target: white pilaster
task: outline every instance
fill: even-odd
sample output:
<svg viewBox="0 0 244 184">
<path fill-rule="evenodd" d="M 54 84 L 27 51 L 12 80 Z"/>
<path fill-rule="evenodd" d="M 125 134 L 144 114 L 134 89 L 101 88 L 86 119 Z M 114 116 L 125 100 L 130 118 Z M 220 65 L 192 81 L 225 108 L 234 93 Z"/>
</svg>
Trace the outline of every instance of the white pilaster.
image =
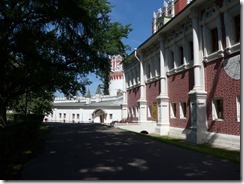
<svg viewBox="0 0 244 184">
<path fill-rule="evenodd" d="M 207 93 L 203 91 L 199 91 L 195 92 L 191 92 L 189 93 L 190 99 L 191 126 L 189 131 L 186 136 L 187 141 L 197 144 L 207 143 L 207 113 L 206 108 L 207 104 L 206 103 Z"/>
<path fill-rule="evenodd" d="M 169 131 L 170 124 L 169 123 L 169 98 L 167 92 L 167 80 L 165 67 L 164 52 L 164 46 L 163 39 L 161 39 L 160 42 L 160 94 L 157 98 L 158 104 L 158 121 L 157 126 L 155 129 L 155 133 L 161 135 L 168 135 Z"/>
<path fill-rule="evenodd" d="M 144 75 L 143 58 L 141 54 L 141 57 L 139 58 L 141 58 L 139 62 L 140 62 L 140 97 L 138 101 L 137 100 L 138 104 L 139 110 L 138 114 L 139 112 L 139 117 L 138 121 L 140 122 L 144 122 L 147 121 L 147 108 L 146 93 L 146 89 Z"/>
<path fill-rule="evenodd" d="M 128 110 L 127 97 L 126 83 L 125 74 L 123 76 L 123 103 L 121 105 L 122 112 L 121 115 L 121 119 L 127 119 Z"/>
<path fill-rule="evenodd" d="M 199 36 L 200 36 L 198 24 L 198 11 L 193 11 L 192 14 L 193 39 L 194 53 L 194 88 L 188 94 L 190 98 L 190 110 L 191 124 L 190 131 L 186 134 L 187 141 L 197 144 L 206 143 L 207 141 L 207 114 L 206 107 L 207 107 L 206 103 L 207 93 L 204 89 L 204 82 L 203 67 L 201 59 L 203 59 L 200 57 L 201 51 L 199 41 Z"/>
<path fill-rule="evenodd" d="M 201 74 L 200 76 L 201 70 L 201 63 L 199 55 L 200 55 L 199 39 L 198 36 L 198 18 L 197 13 L 195 10 L 192 15 L 192 19 L 193 35 L 193 44 L 194 52 L 193 50 L 194 60 L 194 82 L 195 80 L 194 86 L 194 90 L 197 90 L 202 89 L 201 82 L 201 78 L 200 80 Z"/>
</svg>

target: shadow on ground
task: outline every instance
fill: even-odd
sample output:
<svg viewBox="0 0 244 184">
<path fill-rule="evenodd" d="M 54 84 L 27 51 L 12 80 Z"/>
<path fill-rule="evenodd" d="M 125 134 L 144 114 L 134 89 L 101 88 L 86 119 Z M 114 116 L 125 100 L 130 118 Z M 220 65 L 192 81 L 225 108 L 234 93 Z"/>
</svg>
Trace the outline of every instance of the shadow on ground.
<svg viewBox="0 0 244 184">
<path fill-rule="evenodd" d="M 31 158 L 25 165 L 22 171 L 16 178 L 20 180 L 240 180 L 240 165 L 232 163 L 188 150 L 171 145 L 165 144 L 156 140 L 153 140 L 145 136 L 140 136 L 133 133 L 106 126 L 99 124 L 77 124 L 49 123 L 50 130 L 45 139 L 40 145 Z"/>
</svg>

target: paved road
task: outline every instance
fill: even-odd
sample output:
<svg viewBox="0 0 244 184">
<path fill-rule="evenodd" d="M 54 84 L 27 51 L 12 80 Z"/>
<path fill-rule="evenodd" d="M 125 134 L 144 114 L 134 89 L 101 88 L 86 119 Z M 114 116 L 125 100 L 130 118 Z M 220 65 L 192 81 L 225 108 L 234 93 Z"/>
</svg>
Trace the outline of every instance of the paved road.
<svg viewBox="0 0 244 184">
<path fill-rule="evenodd" d="M 139 180 L 172 180 L 176 181 L 183 180 L 240 180 L 240 165 L 231 163 L 223 160 L 214 158 L 209 156 L 184 149 L 157 141 L 144 136 L 140 136 L 133 133 L 97 124 L 63 124 L 49 123 L 50 130 L 45 139 L 40 145 L 32 158 L 25 164 L 23 170 L 17 178 L 21 180 Z"/>
</svg>

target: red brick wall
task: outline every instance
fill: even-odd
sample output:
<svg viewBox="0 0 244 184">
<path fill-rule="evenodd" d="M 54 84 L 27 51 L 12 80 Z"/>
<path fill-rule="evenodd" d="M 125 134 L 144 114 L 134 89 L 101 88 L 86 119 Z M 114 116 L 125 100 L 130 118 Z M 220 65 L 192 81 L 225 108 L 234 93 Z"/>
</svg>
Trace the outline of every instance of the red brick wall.
<svg viewBox="0 0 244 184">
<path fill-rule="evenodd" d="M 237 122 L 237 118 L 236 97 L 240 95 L 240 80 L 235 80 L 229 77 L 225 72 L 223 66 L 223 60 L 216 60 L 218 61 L 205 64 L 205 69 L 206 91 L 208 92 L 207 101 L 207 115 L 209 131 L 212 132 L 235 135 L 240 135 L 240 122 Z M 212 121 L 212 98 L 223 98 L 223 107 L 224 121 Z"/>
<path fill-rule="evenodd" d="M 169 102 L 172 103 L 176 103 L 176 118 L 170 118 L 170 126 L 173 127 L 185 128 L 190 127 L 190 111 L 189 107 L 190 103 L 189 99 L 188 92 L 193 89 L 194 83 L 194 74 L 193 69 L 191 69 L 168 77 L 168 90 Z M 186 118 L 181 120 L 180 115 L 180 108 L 179 103 L 183 101 L 187 103 Z"/>
<path fill-rule="evenodd" d="M 187 0 L 177 0 L 174 5 L 175 9 L 175 15 L 176 15 L 183 9 L 184 9 L 187 3 Z"/>
<path fill-rule="evenodd" d="M 133 108 L 135 107 L 136 109 L 138 105 L 137 102 L 139 100 L 140 96 L 140 87 L 136 87 L 138 88 L 131 89 L 127 91 L 127 96 L 128 110 L 133 107 Z M 138 117 L 128 117 L 129 120 L 133 121 L 137 121 L 138 119 Z"/>
<path fill-rule="evenodd" d="M 147 106 L 150 106 L 154 103 L 153 102 L 157 101 L 157 96 L 159 96 L 160 92 L 160 81 L 158 80 L 156 81 L 155 81 L 146 85 L 146 94 Z M 153 119 L 147 115 L 148 118 L 146 119 L 151 120 Z"/>
<path fill-rule="evenodd" d="M 110 74 L 110 80 L 119 80 L 123 79 L 123 72 L 119 71 L 114 72 L 112 73 L 111 71 Z"/>
</svg>

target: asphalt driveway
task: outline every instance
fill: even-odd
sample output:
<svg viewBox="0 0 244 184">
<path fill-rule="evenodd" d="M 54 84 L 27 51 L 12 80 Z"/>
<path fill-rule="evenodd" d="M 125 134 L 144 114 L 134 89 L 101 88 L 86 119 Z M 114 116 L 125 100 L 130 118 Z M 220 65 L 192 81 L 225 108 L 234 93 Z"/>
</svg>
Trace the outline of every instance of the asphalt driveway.
<svg viewBox="0 0 244 184">
<path fill-rule="evenodd" d="M 163 143 L 145 136 L 140 136 L 136 134 L 118 129 L 98 124 L 77 124 L 49 123 L 50 130 L 43 141 L 38 148 L 31 159 L 26 163 L 18 177 L 19 180 L 139 180 L 172 180 L 176 181 L 189 180 L 216 180 L 220 181 L 233 180 L 240 180 L 240 165 L 192 151 Z"/>
</svg>

